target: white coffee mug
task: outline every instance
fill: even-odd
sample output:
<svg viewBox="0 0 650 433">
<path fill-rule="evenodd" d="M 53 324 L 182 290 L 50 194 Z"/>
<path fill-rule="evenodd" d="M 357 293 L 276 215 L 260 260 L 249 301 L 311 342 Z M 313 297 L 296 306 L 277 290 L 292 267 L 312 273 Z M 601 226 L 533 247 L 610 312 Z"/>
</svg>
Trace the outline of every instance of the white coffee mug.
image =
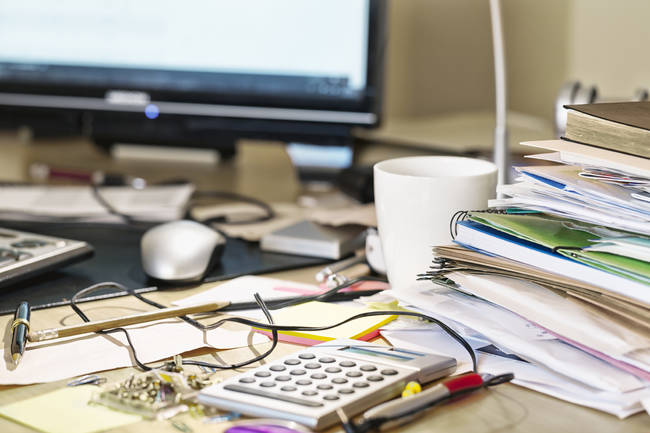
<svg viewBox="0 0 650 433">
<path fill-rule="evenodd" d="M 418 275 L 427 271 L 432 261 L 432 247 L 451 243 L 450 220 L 456 211 L 485 209 L 489 199 L 494 198 L 496 193 L 497 168 L 492 162 L 471 158 L 447 156 L 418 156 L 385 160 L 374 165 L 374 191 L 379 235 L 386 265 L 388 278 L 392 288 L 397 290 L 405 288 L 414 283 Z"/>
</svg>

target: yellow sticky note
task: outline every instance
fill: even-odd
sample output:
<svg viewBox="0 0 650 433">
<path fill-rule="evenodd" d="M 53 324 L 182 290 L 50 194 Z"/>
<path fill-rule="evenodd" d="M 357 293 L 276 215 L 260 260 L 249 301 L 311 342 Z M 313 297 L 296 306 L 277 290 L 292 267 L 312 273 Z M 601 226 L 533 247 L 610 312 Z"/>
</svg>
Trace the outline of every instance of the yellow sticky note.
<svg viewBox="0 0 650 433">
<path fill-rule="evenodd" d="M 330 303 L 313 301 L 285 308 L 272 312 L 274 323 L 282 325 L 311 326 L 317 327 L 335 324 L 358 314 L 375 310 L 347 306 Z M 340 338 L 367 340 L 377 335 L 377 330 L 382 326 L 395 319 L 396 315 L 378 315 L 353 320 L 338 327 L 322 331 L 279 331 L 279 340 L 306 345 L 311 345 Z M 265 334 L 269 334 L 268 330 L 262 330 Z"/>
<path fill-rule="evenodd" d="M 112 410 L 101 405 L 89 404 L 92 394 L 99 389 L 91 385 L 83 385 L 75 387 L 67 387 L 35 397 L 0 407 L 0 415 L 17 422 L 47 433 L 86 433 L 97 432 L 140 421 L 142 417 Z"/>
</svg>

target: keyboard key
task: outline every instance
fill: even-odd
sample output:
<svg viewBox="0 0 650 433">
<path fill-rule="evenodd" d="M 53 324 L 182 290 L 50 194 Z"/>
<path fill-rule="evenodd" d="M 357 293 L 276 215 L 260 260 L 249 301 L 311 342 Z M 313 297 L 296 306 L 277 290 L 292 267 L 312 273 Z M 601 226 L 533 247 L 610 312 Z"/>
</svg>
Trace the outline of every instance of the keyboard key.
<svg viewBox="0 0 650 433">
<path fill-rule="evenodd" d="M 301 361 L 297 359 L 288 359 L 284 361 L 284 364 L 291 366 L 298 365 L 302 362 Z"/>
<path fill-rule="evenodd" d="M 305 360 L 310 360 L 315 358 L 315 355 L 311 353 L 303 353 L 299 355 L 298 354 L 298 358 Z"/>
<path fill-rule="evenodd" d="M 297 390 L 297 388 L 295 386 L 287 385 L 281 388 L 282 391 L 288 392 L 292 392 Z"/>
<path fill-rule="evenodd" d="M 270 367 L 270 370 L 276 372 L 280 372 L 286 370 L 286 367 L 282 365 L 274 365 Z"/>
<path fill-rule="evenodd" d="M 356 363 L 352 361 L 346 360 L 341 362 L 338 364 L 342 367 L 349 368 L 347 367 L 352 367 L 356 366 Z"/>
<path fill-rule="evenodd" d="M 286 382 L 291 380 L 291 377 L 287 375 L 280 375 L 276 377 L 275 376 L 275 380 L 281 382 Z"/>
</svg>

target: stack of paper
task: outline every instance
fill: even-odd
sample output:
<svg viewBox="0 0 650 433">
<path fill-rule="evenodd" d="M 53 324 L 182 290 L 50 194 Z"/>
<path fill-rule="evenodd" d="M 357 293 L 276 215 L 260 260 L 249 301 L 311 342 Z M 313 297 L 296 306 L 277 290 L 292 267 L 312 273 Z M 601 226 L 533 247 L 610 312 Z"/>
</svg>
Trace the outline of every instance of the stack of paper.
<svg viewBox="0 0 650 433">
<path fill-rule="evenodd" d="M 650 182 L 650 159 L 558 140 L 523 144 L 547 148 L 553 151 L 536 157 L 548 162 L 544 166 L 518 167 L 519 182 L 498 189 L 506 198 L 491 201 L 488 211 L 467 211 L 454 227 L 456 245 L 434 247 L 435 260 L 429 270 L 423 270 L 422 278 L 432 280 L 394 294 L 403 304 L 459 325 L 466 336 L 483 343 L 477 345 L 483 370 L 498 372 L 506 365 L 516 373 L 516 383 L 573 402 L 602 410 L 623 417 L 650 407 Z M 394 343 L 427 345 L 426 338 L 416 338 L 416 332 L 387 330 L 382 334 Z M 484 347 L 497 347 L 497 351 L 484 351 Z"/>
<path fill-rule="evenodd" d="M 149 221 L 164 221 L 182 218 L 185 212 L 187 204 L 194 190 L 194 186 L 190 184 L 170 185 L 152 186 L 142 189 L 118 186 L 114 187 L 102 187 L 99 191 L 101 198 L 97 197 L 89 186 L 4 186 L 0 188 L 0 215 L 3 219 L 40 220 L 61 220 L 82 222 L 122 222 L 121 218 L 110 211 L 106 203 L 114 210 L 138 220 Z"/>
</svg>

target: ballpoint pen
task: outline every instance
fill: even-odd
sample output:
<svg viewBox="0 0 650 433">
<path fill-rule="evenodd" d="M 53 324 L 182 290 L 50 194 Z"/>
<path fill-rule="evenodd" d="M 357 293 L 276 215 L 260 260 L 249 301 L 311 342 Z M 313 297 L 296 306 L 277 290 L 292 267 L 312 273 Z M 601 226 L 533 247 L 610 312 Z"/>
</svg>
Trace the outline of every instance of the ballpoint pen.
<svg viewBox="0 0 650 433">
<path fill-rule="evenodd" d="M 23 355 L 30 326 L 29 322 L 30 316 L 30 309 L 29 305 L 26 301 L 22 301 L 19 305 L 14 316 L 14 320 L 11 327 L 12 335 L 11 346 L 10 348 L 13 361 L 15 365 L 18 365 Z"/>
</svg>

